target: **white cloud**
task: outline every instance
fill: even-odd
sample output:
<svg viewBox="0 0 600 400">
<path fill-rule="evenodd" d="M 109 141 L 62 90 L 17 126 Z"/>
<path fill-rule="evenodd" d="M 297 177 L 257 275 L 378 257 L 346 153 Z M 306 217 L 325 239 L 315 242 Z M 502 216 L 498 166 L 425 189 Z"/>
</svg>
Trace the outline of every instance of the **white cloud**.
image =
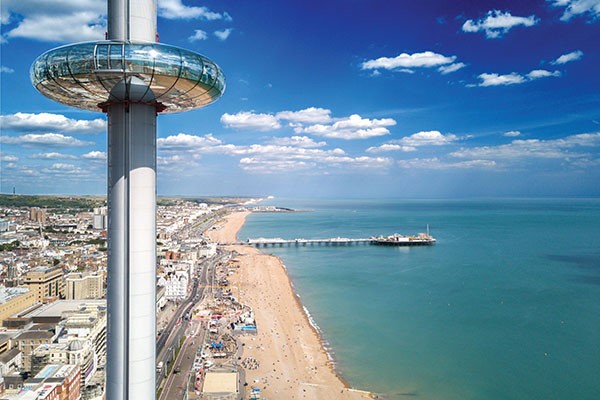
<svg viewBox="0 0 600 400">
<path fill-rule="evenodd" d="M 202 30 L 198 29 L 196 30 L 195 30 L 193 35 L 187 38 L 191 42 L 199 41 L 208 39 L 208 33 Z"/>
<path fill-rule="evenodd" d="M 214 20 L 218 20 L 222 19 L 229 20 L 230 16 L 226 13 L 222 14 L 210 11 L 207 7 L 187 6 L 183 4 L 181 0 L 158 0 L 158 16 L 168 19 L 193 19 Z"/>
<path fill-rule="evenodd" d="M 268 174 L 286 172 L 303 171 L 315 168 L 318 164 L 311 162 L 296 160 L 269 160 L 261 158 L 249 157 L 245 157 L 240 160 L 240 167 L 246 171 Z"/>
<path fill-rule="evenodd" d="M 105 0 L 26 0 L 3 0 L 1 5 L 2 15 L 2 23 L 4 24 L 10 21 L 15 14 L 23 16 L 34 13 L 49 15 L 60 15 L 69 11 L 79 12 L 84 11 L 92 11 L 99 14 L 106 13 L 107 8 Z"/>
<path fill-rule="evenodd" d="M 64 15 L 59 18 L 52 16 L 33 16 L 22 21 L 19 26 L 7 33 L 8 38 L 24 38 L 42 41 L 65 43 L 75 41 L 93 41 L 103 39 L 106 28 L 104 24 L 104 19 L 100 15 L 89 12 L 83 12 Z"/>
<path fill-rule="evenodd" d="M 393 165 L 393 160 L 385 157 L 354 157 L 347 155 L 345 151 L 339 148 L 323 149 L 325 142 L 315 142 L 311 138 L 299 136 L 288 138 L 272 138 L 268 144 L 255 144 L 244 146 L 225 144 L 209 135 L 203 136 L 198 136 L 181 133 L 175 136 L 171 136 L 158 141 L 160 165 L 167 165 L 174 170 L 186 165 L 206 154 L 216 154 L 240 157 L 240 166 L 243 170 L 259 173 L 271 173 L 283 171 L 308 171 L 312 174 L 328 174 L 333 171 L 342 172 L 358 169 L 386 168 Z M 171 154 L 174 150 L 178 154 Z"/>
<path fill-rule="evenodd" d="M 0 127 L 4 130 L 12 130 L 24 132 L 28 132 L 57 131 L 71 133 L 98 133 L 106 130 L 106 120 L 99 118 L 92 120 L 75 120 L 59 114 L 43 113 L 36 114 L 24 113 L 18 113 L 0 116 Z"/>
<path fill-rule="evenodd" d="M 169 156 L 157 156 L 157 164 L 161 172 L 167 171 L 172 173 L 176 172 L 179 177 L 184 174 L 189 176 L 193 169 L 200 165 L 197 160 L 201 158 L 199 155 L 194 154 L 190 155 L 186 154 L 177 154 Z"/>
<path fill-rule="evenodd" d="M 58 42 L 67 42 L 103 39 L 106 28 L 106 2 L 102 0 L 65 0 L 61 1 L 31 0 L 26 1 L 14 0 L 2 0 L 2 19 L 4 24 L 10 21 L 18 21 L 16 27 L 4 34 L 2 38 L 27 38 L 41 41 Z"/>
<path fill-rule="evenodd" d="M 392 159 L 383 157 L 370 157 L 328 156 L 321 158 L 317 157 L 313 159 L 299 159 L 289 158 L 285 159 L 281 158 L 274 159 L 262 156 L 256 156 L 252 157 L 245 157 L 240 160 L 240 166 L 245 170 L 253 172 L 269 174 L 274 173 L 300 171 L 309 170 L 313 173 L 330 173 L 331 169 L 335 168 L 340 172 L 362 170 L 381 170 L 389 167 L 394 164 Z"/>
<path fill-rule="evenodd" d="M 426 68 L 446 66 L 453 63 L 456 59 L 456 56 L 446 56 L 429 51 L 411 54 L 403 53 L 393 58 L 383 57 L 363 62 L 361 66 L 362 70 L 370 70 L 385 69 L 389 70 L 404 69 L 409 69 L 404 72 L 414 72 L 409 68 Z"/>
<path fill-rule="evenodd" d="M 49 152 L 47 153 L 40 153 L 31 155 L 30 158 L 37 159 L 76 159 L 77 157 L 72 155 L 55 152 Z"/>
<path fill-rule="evenodd" d="M 458 158 L 507 160 L 520 159 L 573 159 L 587 156 L 586 153 L 571 151 L 574 149 L 582 150 L 587 147 L 596 147 L 600 146 L 600 133 L 594 133 L 578 134 L 559 139 L 549 140 L 530 139 L 526 140 L 514 140 L 510 143 L 496 146 L 486 146 L 461 149 L 449 155 Z"/>
<path fill-rule="evenodd" d="M 462 62 L 458 62 L 458 63 L 451 64 L 446 66 L 440 66 L 438 69 L 439 72 L 444 75 L 457 71 L 467 66 L 463 63 Z"/>
<path fill-rule="evenodd" d="M 478 85 L 483 87 L 492 86 L 508 85 L 519 84 L 523 83 L 527 80 L 524 77 L 516 73 L 501 75 L 494 73 L 483 73 L 478 76 L 482 82 Z"/>
<path fill-rule="evenodd" d="M 475 32 L 484 31 L 487 38 L 498 38 L 507 33 L 511 29 L 516 26 L 530 27 L 535 25 L 540 21 L 533 15 L 526 17 L 513 16 L 508 12 L 502 12 L 498 10 L 490 10 L 485 18 L 476 21 L 469 19 L 463 24 L 462 29 L 465 32 Z"/>
<path fill-rule="evenodd" d="M 426 169 L 434 170 L 457 169 L 470 169 L 474 168 L 478 169 L 483 168 L 492 168 L 496 166 L 496 162 L 491 160 L 473 160 L 457 162 L 451 162 L 443 161 L 435 157 L 434 158 L 420 159 L 420 158 L 405 160 L 398 160 L 398 165 L 402 168 L 413 170 Z"/>
<path fill-rule="evenodd" d="M 362 139 L 390 134 L 386 127 L 395 125 L 396 121 L 390 118 L 378 119 L 372 119 L 363 118 L 357 114 L 341 118 L 331 118 L 331 110 L 320 108 L 310 107 L 299 111 L 284 111 L 274 114 L 262 114 L 245 111 L 235 114 L 222 114 L 221 123 L 227 128 L 250 129 L 262 131 L 276 130 L 282 128 L 282 122 L 287 121 L 297 134 L 310 134 L 333 138 L 346 139 Z"/>
<path fill-rule="evenodd" d="M 0 161 L 5 162 L 14 162 L 19 160 L 19 158 L 13 155 L 4 154 L 0 154 Z"/>
<path fill-rule="evenodd" d="M 503 134 L 503 136 L 508 137 L 517 137 L 521 135 L 521 132 L 519 131 L 508 131 Z"/>
<path fill-rule="evenodd" d="M 556 77 L 561 76 L 561 75 L 560 71 L 553 71 L 553 72 L 545 70 L 533 70 L 526 75 L 529 80 L 533 80 L 541 78 L 550 77 Z"/>
<path fill-rule="evenodd" d="M 326 145 L 326 142 L 320 141 L 322 142 L 316 142 L 311 138 L 304 136 L 294 136 L 290 137 L 273 138 L 268 144 L 273 144 L 279 146 L 293 146 L 307 148 L 311 148 L 322 147 Z"/>
<path fill-rule="evenodd" d="M 392 144 L 388 143 L 375 147 L 369 147 L 366 151 L 370 153 L 376 153 L 392 151 L 411 152 L 417 151 L 416 147 L 411 146 L 407 146 L 396 144 Z"/>
<path fill-rule="evenodd" d="M 220 120 L 223 125 L 228 128 L 245 129 L 252 129 L 262 131 L 267 131 L 281 128 L 281 125 L 275 116 L 270 114 L 255 114 L 257 113 L 243 111 L 236 114 L 230 114 L 226 113 L 222 115 Z"/>
<path fill-rule="evenodd" d="M 478 86 L 484 87 L 491 86 L 498 86 L 519 84 L 538 79 L 548 77 L 556 77 L 561 76 L 560 71 L 533 70 L 524 76 L 517 73 L 504 74 L 504 75 L 493 73 L 483 73 L 478 76 L 481 80 Z"/>
<path fill-rule="evenodd" d="M 284 159 L 291 158 L 308 159 L 325 156 L 341 156 L 346 154 L 343 150 L 338 148 L 329 150 L 310 148 L 306 148 L 294 146 L 284 146 L 268 144 L 255 144 L 248 146 L 244 146 L 226 145 L 216 149 L 223 154 L 236 155 L 258 154 L 272 158 L 280 158 Z"/>
<path fill-rule="evenodd" d="M 14 73 L 14 69 L 7 67 L 3 65 L 1 66 L 0 67 L 0 73 L 3 73 L 10 74 Z"/>
<path fill-rule="evenodd" d="M 330 138 L 345 139 L 345 140 L 362 139 L 386 135 L 390 133 L 386 127 L 396 125 L 396 121 L 390 118 L 378 119 L 374 119 L 362 118 L 359 114 L 354 114 L 349 117 L 341 119 L 330 125 L 317 124 L 306 127 L 298 127 L 294 129 L 298 133 L 306 133 L 313 134 Z"/>
<path fill-rule="evenodd" d="M 569 62 L 576 61 L 582 58 L 584 54 L 582 51 L 578 50 L 562 55 L 552 62 L 552 64 L 556 65 L 560 65 L 565 64 Z"/>
<path fill-rule="evenodd" d="M 331 165 L 336 166 L 343 168 L 351 167 L 361 169 L 376 169 L 387 168 L 393 165 L 394 161 L 392 158 L 384 157 L 371 157 L 367 156 L 351 157 L 347 156 L 345 157 L 329 157 L 327 160 Z"/>
<path fill-rule="evenodd" d="M 107 29 L 106 22 L 106 16 L 107 8 L 105 0 L 62 0 L 58 1 L 40 0 L 2 0 L 0 13 L 3 25 L 13 21 L 18 21 L 16 27 L 2 35 L 3 40 L 20 37 L 42 41 L 68 43 L 73 42 L 102 40 Z M 227 13 L 215 13 L 206 7 L 190 6 L 184 5 L 181 0 L 158 0 L 158 15 L 163 18 L 170 19 L 194 19 L 231 21 L 231 16 Z"/>
<path fill-rule="evenodd" d="M 45 173 L 53 174 L 57 174 L 64 175 L 62 174 L 73 175 L 80 175 L 86 172 L 79 167 L 72 164 L 59 163 L 55 163 L 51 167 L 41 170 Z"/>
<path fill-rule="evenodd" d="M 322 108 L 311 107 L 298 111 L 284 111 L 276 113 L 276 118 L 283 119 L 296 123 L 312 124 L 319 123 L 328 123 L 332 121 L 331 114 L 331 110 Z"/>
<path fill-rule="evenodd" d="M 184 133 L 179 133 L 179 134 L 165 138 L 157 138 L 157 146 L 159 149 L 172 150 L 210 147 L 218 146 L 222 144 L 220 140 L 209 134 L 202 136 L 197 136 Z"/>
<path fill-rule="evenodd" d="M 452 134 L 447 134 L 445 135 L 438 131 L 422 131 L 411 135 L 398 140 L 391 142 L 407 146 L 413 147 L 428 146 L 439 146 L 446 145 L 450 144 L 458 139 L 456 135 Z"/>
<path fill-rule="evenodd" d="M 3 25 L 9 24 L 11 19 L 10 12 L 4 8 L 4 3 L 0 3 L 0 24 Z"/>
<path fill-rule="evenodd" d="M 569 21 L 572 17 L 581 15 L 588 14 L 594 19 L 599 18 L 600 16 L 600 0 L 546 0 L 556 7 L 566 7 L 566 8 L 561 18 L 562 21 Z"/>
<path fill-rule="evenodd" d="M 92 160 L 106 160 L 107 156 L 108 155 L 104 152 L 100 151 L 91 151 L 81 156 L 82 158 Z"/>
<path fill-rule="evenodd" d="M 225 29 L 213 32 L 213 33 L 219 40 L 224 41 L 229 37 L 233 30 L 232 28 L 227 28 L 229 29 Z"/>
<path fill-rule="evenodd" d="M 50 133 L 44 134 L 28 134 L 20 136 L 4 136 L 0 137 L 0 142 L 8 144 L 19 144 L 29 146 L 84 146 L 93 144 L 93 142 L 82 141 L 78 139 L 60 134 Z"/>
</svg>

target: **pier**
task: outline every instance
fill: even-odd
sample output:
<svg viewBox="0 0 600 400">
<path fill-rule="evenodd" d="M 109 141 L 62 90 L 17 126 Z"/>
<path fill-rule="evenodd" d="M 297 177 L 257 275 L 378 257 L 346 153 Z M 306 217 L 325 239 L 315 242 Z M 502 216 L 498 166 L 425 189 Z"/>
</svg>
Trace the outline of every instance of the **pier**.
<svg viewBox="0 0 600 400">
<path fill-rule="evenodd" d="M 336 237 L 338 238 L 318 239 L 293 239 L 271 238 L 267 238 L 249 239 L 245 242 L 234 243 L 241 245 L 251 245 L 257 247 L 282 246 L 287 245 L 295 245 L 299 246 L 314 245 L 342 245 L 365 244 L 370 243 L 372 239 L 361 238 L 355 239 Z"/>
<path fill-rule="evenodd" d="M 248 245 L 258 247 L 293 246 L 321 245 L 330 246 L 343 246 L 359 244 L 376 245 L 401 246 L 408 246 L 431 245 L 435 243 L 436 239 L 426 234 L 420 234 L 417 236 L 404 236 L 396 234 L 391 236 L 383 237 L 384 236 L 365 238 L 345 238 L 341 237 L 321 239 L 304 239 L 300 238 L 294 239 L 270 238 L 264 238 L 250 239 L 242 242 L 218 243 L 223 246 L 234 245 Z"/>
</svg>

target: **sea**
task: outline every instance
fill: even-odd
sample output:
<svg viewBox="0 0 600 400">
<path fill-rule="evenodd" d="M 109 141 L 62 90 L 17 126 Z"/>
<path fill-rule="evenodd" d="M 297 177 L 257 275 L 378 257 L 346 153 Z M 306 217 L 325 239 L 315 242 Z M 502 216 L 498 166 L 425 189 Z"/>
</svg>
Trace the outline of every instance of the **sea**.
<svg viewBox="0 0 600 400">
<path fill-rule="evenodd" d="M 433 246 L 413 247 L 393 247 L 358 244 L 347 246 L 289 246 L 260 248 L 281 258 L 302 302 L 317 326 L 341 376 L 353 387 L 375 392 L 390 400 L 408 399 L 449 400 L 559 399 L 600 400 L 600 199 L 504 199 L 432 200 L 414 199 L 340 200 L 274 199 L 262 203 L 306 211 L 290 213 L 252 213 L 239 234 L 239 239 L 260 238 L 310 239 L 339 237 L 364 238 L 376 235 L 415 234 L 429 229 L 438 242 Z"/>
</svg>

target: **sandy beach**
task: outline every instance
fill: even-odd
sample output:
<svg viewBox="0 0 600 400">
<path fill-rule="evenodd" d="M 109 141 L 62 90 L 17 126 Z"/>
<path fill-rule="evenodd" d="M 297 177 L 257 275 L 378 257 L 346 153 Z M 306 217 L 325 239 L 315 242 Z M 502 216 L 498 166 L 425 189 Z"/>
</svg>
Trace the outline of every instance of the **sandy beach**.
<svg viewBox="0 0 600 400">
<path fill-rule="evenodd" d="M 247 246 L 233 246 L 229 249 L 237 251 L 240 268 L 237 273 L 230 277 L 231 287 L 241 302 L 249 305 L 255 310 L 258 334 L 241 337 L 244 348 L 242 359 L 250 357 L 258 361 L 256 369 L 246 369 L 246 380 L 249 386 L 260 387 L 262 395 L 270 399 L 371 399 L 370 393 L 349 388 L 336 373 L 331 363 L 316 331 L 311 325 L 291 285 L 289 278 L 281 261 L 275 256 L 264 254 L 255 248 Z M 224 242 L 232 242 L 236 240 L 237 233 L 244 223 L 248 213 L 233 213 L 218 223 L 217 229 L 207 232 L 213 241 Z"/>
</svg>

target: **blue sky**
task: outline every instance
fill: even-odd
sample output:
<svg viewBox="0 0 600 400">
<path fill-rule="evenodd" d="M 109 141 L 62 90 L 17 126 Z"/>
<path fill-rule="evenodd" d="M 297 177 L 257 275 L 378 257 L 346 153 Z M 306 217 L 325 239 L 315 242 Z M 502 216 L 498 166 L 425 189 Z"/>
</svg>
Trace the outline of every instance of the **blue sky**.
<svg viewBox="0 0 600 400">
<path fill-rule="evenodd" d="M 377 0 L 301 1 L 220 1 L 158 0 L 160 41 L 204 54 L 219 64 L 226 74 L 227 91 L 219 101 L 200 110 L 158 117 L 158 195 L 240 195 L 380 197 L 600 196 L 600 0 L 474 1 L 381 1 Z M 106 115 L 73 109 L 46 99 L 31 86 L 28 67 L 42 52 L 66 43 L 103 39 L 106 28 L 104 0 L 2 0 L 0 191 L 21 193 L 102 194 L 106 193 Z"/>
</svg>

